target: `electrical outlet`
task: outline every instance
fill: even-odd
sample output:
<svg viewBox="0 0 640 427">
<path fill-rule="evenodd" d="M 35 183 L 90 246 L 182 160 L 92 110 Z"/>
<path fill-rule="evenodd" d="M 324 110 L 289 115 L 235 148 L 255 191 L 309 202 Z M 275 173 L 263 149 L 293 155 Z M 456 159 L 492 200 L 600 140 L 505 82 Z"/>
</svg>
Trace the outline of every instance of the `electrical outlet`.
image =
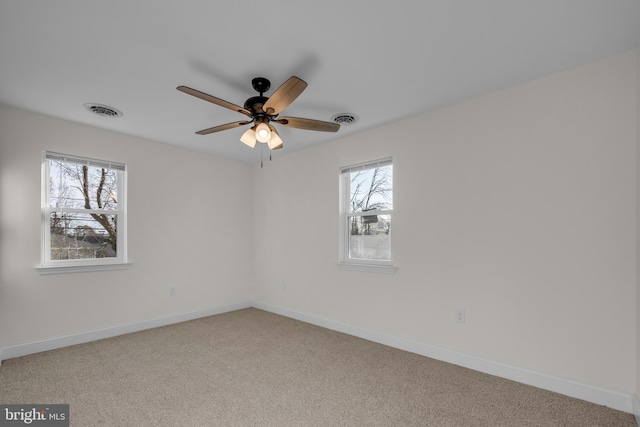
<svg viewBox="0 0 640 427">
<path fill-rule="evenodd" d="M 455 320 L 457 323 L 461 323 L 464 324 L 465 322 L 465 310 L 461 309 L 456 309 L 455 312 Z"/>
<path fill-rule="evenodd" d="M 175 296 L 177 291 L 176 292 L 176 287 L 170 287 L 169 290 L 169 295 L 171 296 Z"/>
</svg>

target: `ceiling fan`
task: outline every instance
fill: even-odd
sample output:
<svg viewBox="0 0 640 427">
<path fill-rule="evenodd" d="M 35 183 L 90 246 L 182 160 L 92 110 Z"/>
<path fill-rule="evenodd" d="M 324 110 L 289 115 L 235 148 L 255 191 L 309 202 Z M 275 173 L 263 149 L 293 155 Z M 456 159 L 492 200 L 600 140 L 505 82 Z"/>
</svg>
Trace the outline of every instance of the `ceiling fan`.
<svg viewBox="0 0 640 427">
<path fill-rule="evenodd" d="M 280 113 L 296 99 L 307 87 L 307 83 L 296 76 L 292 76 L 284 83 L 269 97 L 265 97 L 264 93 L 270 89 L 270 81 L 263 77 L 252 78 L 252 86 L 260 95 L 248 98 L 242 107 L 188 87 L 184 86 L 177 87 L 178 90 L 214 104 L 246 115 L 248 120 L 234 122 L 216 126 L 196 132 L 196 134 L 205 135 L 246 125 L 253 124 L 239 139 L 253 149 L 257 141 L 266 144 L 272 150 L 283 148 L 283 142 L 273 124 L 274 123 L 287 127 L 317 131 L 334 132 L 340 129 L 340 124 L 306 118 L 288 117 L 278 117 Z"/>
</svg>

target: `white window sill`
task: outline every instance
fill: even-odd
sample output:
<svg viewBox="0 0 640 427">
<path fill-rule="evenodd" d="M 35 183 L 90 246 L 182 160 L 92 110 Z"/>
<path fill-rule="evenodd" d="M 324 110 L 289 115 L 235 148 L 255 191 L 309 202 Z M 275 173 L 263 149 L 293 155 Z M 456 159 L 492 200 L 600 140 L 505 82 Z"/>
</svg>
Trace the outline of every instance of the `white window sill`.
<svg viewBox="0 0 640 427">
<path fill-rule="evenodd" d="M 41 275 L 60 274 L 84 272 L 104 271 L 128 269 L 132 263 L 110 263 L 108 264 L 76 265 L 67 265 L 45 266 L 39 266 L 35 268 Z"/>
<path fill-rule="evenodd" d="M 386 264 L 374 264 L 356 263 L 338 262 L 336 265 L 340 268 L 346 270 L 369 272 L 381 273 L 386 274 L 394 274 L 397 269 L 396 265 Z"/>
</svg>

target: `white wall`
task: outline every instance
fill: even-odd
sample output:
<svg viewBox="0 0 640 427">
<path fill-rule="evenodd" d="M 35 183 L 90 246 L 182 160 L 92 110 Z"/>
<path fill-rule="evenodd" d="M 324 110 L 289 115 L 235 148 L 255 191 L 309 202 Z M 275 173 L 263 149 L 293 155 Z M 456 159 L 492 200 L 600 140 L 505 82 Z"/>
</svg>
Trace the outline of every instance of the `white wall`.
<svg viewBox="0 0 640 427">
<path fill-rule="evenodd" d="M 251 236 L 251 168 L 247 165 L 144 140 L 6 107 L 0 107 L 0 348 L 47 339 L 250 301 L 250 291 L 253 275 L 247 244 Z M 127 163 L 129 172 L 128 200 L 129 258 L 132 264 L 129 270 L 40 276 L 34 267 L 40 263 L 40 168 L 43 150 L 47 150 Z M 169 286 L 177 287 L 177 295 L 169 296 Z"/>
<path fill-rule="evenodd" d="M 636 54 L 630 52 L 320 146 L 277 158 L 262 169 L 256 166 L 254 177 L 255 204 L 256 286 L 255 301 L 397 336 L 600 387 L 632 393 L 636 390 L 636 90 Z M 394 207 L 393 240 L 398 271 L 393 275 L 338 270 L 338 167 L 391 156 L 394 162 Z M 465 308 L 467 320 L 465 325 L 454 323 L 454 309 Z"/>
</svg>

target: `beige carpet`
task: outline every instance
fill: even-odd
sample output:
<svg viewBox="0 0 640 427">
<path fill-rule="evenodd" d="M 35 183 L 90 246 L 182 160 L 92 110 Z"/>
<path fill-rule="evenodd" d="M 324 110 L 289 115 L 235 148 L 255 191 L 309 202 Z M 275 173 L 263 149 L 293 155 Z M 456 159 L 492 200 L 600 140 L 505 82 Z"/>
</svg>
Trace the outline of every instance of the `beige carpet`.
<svg viewBox="0 0 640 427">
<path fill-rule="evenodd" d="M 577 426 L 636 427 L 632 415 L 399 350 L 255 309 L 248 309 L 5 361 L 0 368 L 0 403 L 69 403 L 71 426 L 462 426 Z"/>
</svg>

